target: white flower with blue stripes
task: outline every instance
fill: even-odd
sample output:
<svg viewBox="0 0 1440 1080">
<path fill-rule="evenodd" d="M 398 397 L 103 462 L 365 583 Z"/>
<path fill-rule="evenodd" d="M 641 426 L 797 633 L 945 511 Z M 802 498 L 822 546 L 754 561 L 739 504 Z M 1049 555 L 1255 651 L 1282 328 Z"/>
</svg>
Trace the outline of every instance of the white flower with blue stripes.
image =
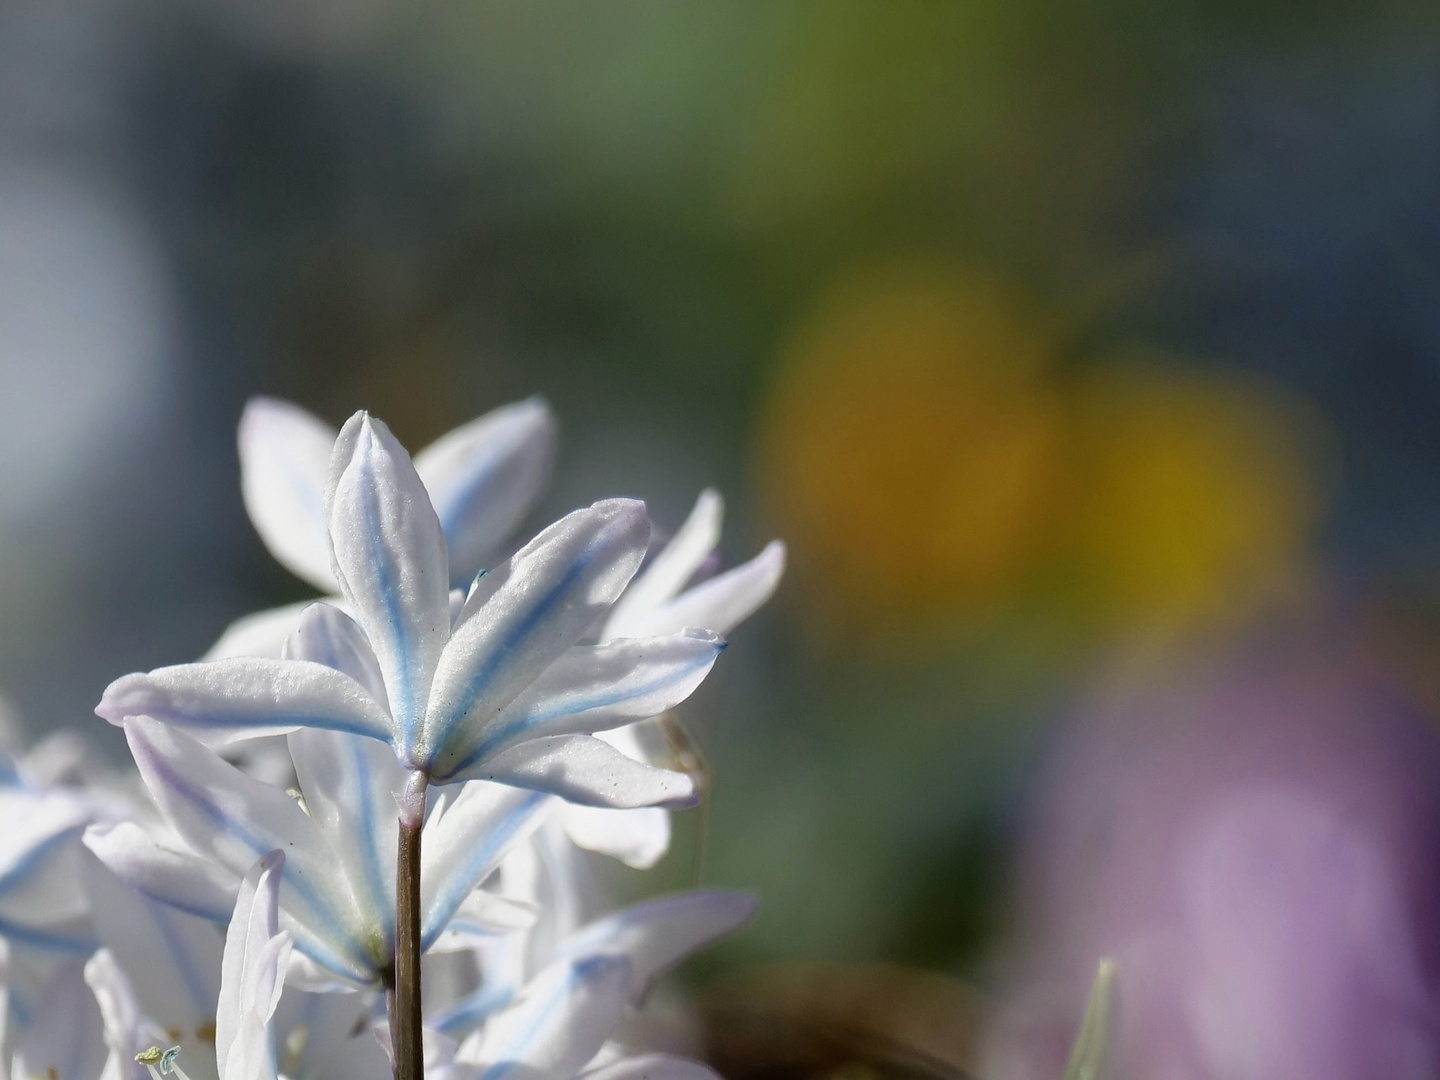
<svg viewBox="0 0 1440 1080">
<path fill-rule="evenodd" d="M 510 1077 L 532 1080 L 715 1080 L 713 1072 L 698 1063 L 665 1055 L 618 1056 L 606 1046 L 626 1013 L 641 1002 L 655 979 L 694 950 L 742 926 L 754 912 L 754 899 L 737 893 L 703 891 L 646 901 L 600 919 L 571 934 L 553 951 L 541 969 L 521 986 L 484 988 L 427 1021 L 440 1031 L 453 1036 L 469 1030 L 457 1047 L 449 1075 L 457 1080 L 505 1080 Z"/>
<path fill-rule="evenodd" d="M 354 618 L 323 602 L 307 609 L 283 659 L 235 657 L 127 676 L 109 686 L 96 712 L 115 724 L 146 716 L 183 729 L 211 745 L 312 727 L 387 741 L 402 766 L 436 784 L 483 778 L 553 793 L 580 804 L 615 807 L 691 804 L 695 797 L 689 776 L 640 763 L 592 734 L 659 714 L 684 700 L 703 681 L 725 643 L 703 628 L 577 645 L 622 594 L 644 558 L 651 528 L 642 502 L 614 498 L 571 513 L 545 530 L 502 565 L 477 577 L 466 594 L 451 594 L 446 537 L 429 495 L 406 452 L 383 424 L 362 412 L 348 420 L 334 446 L 325 500 L 334 574 Z"/>
<path fill-rule="evenodd" d="M 717 491 L 703 490 L 685 523 L 632 581 L 603 621 L 598 641 L 676 633 L 691 625 L 725 636 L 769 599 L 779 582 L 785 563 L 785 546 L 774 540 L 752 559 L 723 572 L 706 575 L 720 537 L 724 505 Z M 670 819 L 665 809 L 650 807 L 622 810 L 567 804 L 558 811 L 571 838 L 581 847 L 611 855 L 640 870 L 654 865 L 669 847 Z M 598 735 L 633 759 L 662 766 L 665 756 L 654 752 L 641 736 L 640 724 L 629 724 Z"/>
<path fill-rule="evenodd" d="M 415 467 L 434 505 L 447 541 L 452 584 L 465 586 L 481 568 L 493 564 L 501 546 L 534 505 L 548 481 L 555 456 L 557 425 L 545 401 L 532 398 L 497 409 L 448 433 L 416 456 Z M 298 406 L 280 399 L 256 397 L 247 404 L 237 431 L 242 493 L 251 521 L 274 557 L 288 569 L 334 601 L 340 588 L 332 567 L 326 508 L 327 475 L 337 430 Z M 207 654 L 208 660 L 240 655 L 277 656 L 306 604 L 299 603 L 246 616 L 232 624 Z"/>
<path fill-rule="evenodd" d="M 30 1010 L 32 992 L 59 957 L 86 957 L 97 945 L 90 923 L 90 905 L 82 883 L 84 852 L 79 839 L 88 824 L 116 812 L 115 799 L 96 795 L 79 783 L 90 769 L 90 748 L 71 732 L 56 733 L 30 750 L 23 749 L 12 719 L 0 702 L 0 858 L 0 936 L 15 946 L 11 964 L 17 974 L 11 997 L 12 1009 L 23 1016 Z"/>
<path fill-rule="evenodd" d="M 307 728 L 288 736 L 299 782 L 298 798 L 249 776 L 174 726 L 139 716 L 125 721 L 124 729 L 142 779 L 178 844 L 129 821 L 89 828 L 85 843 L 116 876 L 150 898 L 223 925 L 228 919 L 243 876 L 256 860 L 275 848 L 285 853 L 280 899 L 282 919 L 298 952 L 290 982 L 315 988 L 380 987 L 394 955 L 397 814 L 393 794 L 404 782 L 404 772 L 387 747 L 373 739 Z M 434 945 L 464 904 L 469 918 L 499 932 L 524 923 L 526 912 L 476 889 L 511 848 L 541 821 L 547 796 L 510 786 L 477 782 L 464 786 L 453 799 L 437 800 L 425 822 L 421 930 L 425 949 Z"/>
</svg>

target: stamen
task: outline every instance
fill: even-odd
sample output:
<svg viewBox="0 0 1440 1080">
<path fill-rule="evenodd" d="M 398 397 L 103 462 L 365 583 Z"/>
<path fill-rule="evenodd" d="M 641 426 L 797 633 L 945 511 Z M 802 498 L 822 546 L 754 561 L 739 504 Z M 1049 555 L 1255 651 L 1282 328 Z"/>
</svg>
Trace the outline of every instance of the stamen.
<svg viewBox="0 0 1440 1080">
<path fill-rule="evenodd" d="M 153 1080 L 159 1080 L 163 1076 L 174 1076 L 181 1080 L 191 1080 L 179 1066 L 177 1060 L 181 1050 L 181 1046 L 177 1045 L 163 1051 L 157 1046 L 153 1046 L 135 1055 L 135 1062 L 145 1065 Z"/>
</svg>

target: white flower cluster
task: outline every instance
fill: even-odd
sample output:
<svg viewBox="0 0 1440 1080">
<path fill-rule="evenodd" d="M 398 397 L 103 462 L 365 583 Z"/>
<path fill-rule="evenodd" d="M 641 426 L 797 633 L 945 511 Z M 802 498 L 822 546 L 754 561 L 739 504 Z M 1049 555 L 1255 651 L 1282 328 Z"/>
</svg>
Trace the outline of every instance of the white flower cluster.
<svg viewBox="0 0 1440 1080">
<path fill-rule="evenodd" d="M 727 633 L 769 597 L 784 567 L 779 543 L 727 573 L 712 572 L 722 503 L 708 491 L 669 542 L 655 546 L 644 504 L 615 498 L 572 512 L 503 559 L 505 539 L 536 502 L 554 458 L 555 425 L 543 401 L 519 402 L 460 427 L 412 459 L 380 421 L 359 412 L 337 433 L 290 403 L 257 399 L 246 409 L 239 436 L 245 506 L 273 554 L 326 597 L 239 620 L 201 661 L 123 677 L 108 687 L 96 713 L 125 731 L 140 781 L 98 768 L 71 736 L 8 755 L 0 784 L 0 1017 L 9 1021 L 0 1037 L 14 1080 L 140 1080 L 172 1074 L 182 1080 L 363 1080 L 401 1074 L 402 1031 L 392 1040 L 407 947 L 423 954 L 423 1074 L 433 1080 L 706 1080 L 704 1065 L 637 1047 L 625 1020 L 658 976 L 694 949 L 741 926 L 754 909 L 750 897 L 716 890 L 673 895 L 604 914 L 581 847 L 645 868 L 669 847 L 668 809 L 695 803 L 697 784 L 644 728 L 688 697 L 715 665 Z M 406 837 L 416 853 L 415 905 L 404 900 Z"/>
</svg>

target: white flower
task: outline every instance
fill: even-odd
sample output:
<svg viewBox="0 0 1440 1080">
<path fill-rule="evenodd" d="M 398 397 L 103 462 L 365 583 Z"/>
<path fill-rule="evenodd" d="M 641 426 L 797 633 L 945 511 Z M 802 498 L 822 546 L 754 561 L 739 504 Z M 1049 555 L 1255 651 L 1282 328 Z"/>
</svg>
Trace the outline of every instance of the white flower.
<svg viewBox="0 0 1440 1080">
<path fill-rule="evenodd" d="M 416 456 L 415 468 L 433 503 L 447 540 L 452 584 L 466 585 L 491 559 L 538 498 L 548 480 L 555 455 L 556 426 L 547 404 L 537 397 L 495 410 L 448 433 Z M 297 405 L 273 398 L 253 398 L 247 405 L 238 429 L 242 493 L 250 518 L 272 554 L 293 573 L 331 597 L 340 590 L 332 568 L 326 508 L 327 475 L 337 431 Z M 207 654 L 207 659 L 246 655 L 277 656 L 307 603 L 299 603 L 237 619 Z"/>
<path fill-rule="evenodd" d="M 688 518 L 667 544 L 633 580 L 605 618 L 599 641 L 672 633 L 691 625 L 724 636 L 757 610 L 772 595 L 784 570 L 785 550 L 782 542 L 773 541 L 748 562 L 689 586 L 711 558 L 720 537 L 724 502 L 716 491 L 703 490 Z M 611 855 L 640 870 L 654 865 L 669 847 L 670 831 L 668 811 L 654 806 L 623 810 L 567 804 L 557 809 L 571 838 L 579 846 Z M 664 762 L 646 749 L 636 725 L 626 725 L 598 735 L 631 758 L 659 766 Z"/>
<path fill-rule="evenodd" d="M 125 721 L 125 732 L 143 780 L 163 817 L 186 848 L 172 847 L 132 822 L 91 828 L 84 842 L 121 879 L 152 898 L 223 924 L 228 918 L 240 880 L 255 860 L 275 848 L 285 852 L 280 906 L 297 951 L 311 963 L 290 978 L 312 987 L 378 986 L 394 952 L 397 813 L 392 793 L 403 785 L 404 773 L 386 746 L 373 740 L 309 728 L 288 737 L 306 809 L 282 790 L 250 777 L 175 727 L 142 717 Z M 423 832 L 422 946 L 433 946 L 456 913 L 509 850 L 537 824 L 546 796 L 503 785 L 472 783 L 430 813 Z M 497 900 L 491 909 L 502 928 L 514 919 L 511 906 Z"/>
<path fill-rule="evenodd" d="M 602 1063 L 598 1058 L 627 1010 L 641 1001 L 654 979 L 696 948 L 738 928 L 754 911 L 754 901 L 739 894 L 710 891 L 678 895 L 635 905 L 582 928 L 562 943 L 549 963 L 461 1043 L 454 1054 L 454 1065 L 469 1069 L 455 1074 L 479 1080 L 498 1080 L 510 1076 L 547 1080 L 571 1080 L 576 1077 L 637 1080 L 647 1076 L 668 1080 L 714 1080 L 712 1072 L 697 1063 L 663 1055 L 647 1055 Z M 452 1031 L 458 1026 L 441 1017 L 438 1022 Z"/>
<path fill-rule="evenodd" d="M 576 511 L 548 528 L 498 568 L 477 578 L 452 615 L 446 542 L 430 499 L 408 456 L 383 424 L 357 412 L 335 441 L 326 500 L 335 574 L 355 619 L 324 603 L 308 608 L 283 660 L 239 657 L 127 676 L 108 687 L 96 712 L 116 724 L 144 715 L 187 729 L 212 745 L 312 726 L 386 740 L 404 766 L 439 784 L 481 778 L 551 792 L 577 802 L 604 806 L 687 805 L 695 793 L 690 777 L 640 764 L 591 734 L 655 715 L 685 699 L 708 673 L 725 644 L 712 632 L 695 629 L 659 636 L 576 644 L 622 593 L 644 557 L 650 530 L 643 503 L 616 498 Z"/>
</svg>

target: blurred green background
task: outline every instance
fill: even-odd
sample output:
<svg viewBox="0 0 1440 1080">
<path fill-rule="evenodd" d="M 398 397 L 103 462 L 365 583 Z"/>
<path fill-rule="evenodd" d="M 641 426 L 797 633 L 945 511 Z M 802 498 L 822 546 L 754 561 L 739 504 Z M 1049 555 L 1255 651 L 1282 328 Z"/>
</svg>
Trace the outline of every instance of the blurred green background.
<svg viewBox="0 0 1440 1080">
<path fill-rule="evenodd" d="M 1430 688 L 1440 551 L 1440 17 L 1433 4 L 1172 4 L 882 0 L 706 4 L 336 0 L 17 0 L 0 8 L 0 445 L 0 678 L 37 730 L 69 724 L 111 737 L 88 712 L 111 677 L 199 655 L 232 617 L 309 593 L 270 560 L 243 515 L 232 434 L 245 398 L 258 392 L 291 398 L 333 421 L 369 407 L 414 448 L 484 410 L 538 391 L 564 424 L 558 479 L 532 526 L 604 494 L 643 496 L 661 529 L 676 527 L 703 486 L 727 494 L 726 561 L 745 559 L 774 535 L 790 543 L 791 570 L 771 608 L 739 630 L 714 679 L 683 710 L 715 776 L 702 847 L 690 812 L 668 860 L 630 889 L 706 881 L 756 890 L 763 916 L 711 964 L 794 957 L 900 961 L 983 979 L 1004 933 L 1007 843 L 1017 797 L 1045 732 L 1099 674 L 1232 647 L 1260 626 L 1372 620 L 1421 694 Z"/>
</svg>

